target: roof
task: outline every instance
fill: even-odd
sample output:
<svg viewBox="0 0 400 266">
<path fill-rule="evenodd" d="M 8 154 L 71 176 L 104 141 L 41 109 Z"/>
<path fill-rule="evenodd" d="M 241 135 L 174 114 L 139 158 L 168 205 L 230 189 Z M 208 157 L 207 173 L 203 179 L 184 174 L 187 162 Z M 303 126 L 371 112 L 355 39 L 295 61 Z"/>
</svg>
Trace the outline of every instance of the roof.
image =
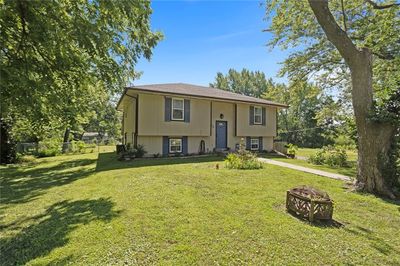
<svg viewBox="0 0 400 266">
<path fill-rule="evenodd" d="M 179 95 L 199 97 L 233 101 L 269 105 L 287 108 L 288 106 L 285 104 L 279 103 L 263 99 L 248 96 L 219 89 L 215 88 L 182 83 L 170 83 L 166 84 L 160 84 L 142 85 L 127 87 L 124 94 L 126 94 L 127 90 L 135 90 L 148 92 L 153 93 L 158 93 Z M 123 95 L 120 101 L 121 102 Z"/>
</svg>

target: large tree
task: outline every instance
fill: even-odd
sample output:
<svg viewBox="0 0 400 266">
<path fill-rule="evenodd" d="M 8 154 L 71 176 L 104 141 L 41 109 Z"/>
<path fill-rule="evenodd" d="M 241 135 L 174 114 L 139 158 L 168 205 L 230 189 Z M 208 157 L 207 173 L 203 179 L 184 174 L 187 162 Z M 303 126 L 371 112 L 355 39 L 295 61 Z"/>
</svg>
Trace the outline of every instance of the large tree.
<svg viewBox="0 0 400 266">
<path fill-rule="evenodd" d="M 296 144 L 305 147 L 320 147 L 333 143 L 330 132 L 330 126 L 335 122 L 332 113 L 328 113 L 324 110 L 327 106 L 331 107 L 337 104 L 331 97 L 325 94 L 321 88 L 304 80 L 289 83 L 289 85 L 270 82 L 267 91 L 261 96 L 266 99 L 284 103 L 290 106 L 279 111 L 278 122 L 278 131 L 279 137 L 288 142 Z"/>
<path fill-rule="evenodd" d="M 136 77 L 135 65 L 140 57 L 150 58 L 153 48 L 162 37 L 160 33 L 151 31 L 150 26 L 151 7 L 149 1 L 126 0 L 122 1 L 84 0 L 54 0 L 50 1 L 26 0 L 6 0 L 1 4 L 0 15 L 0 40 L 1 48 L 0 55 L 1 67 L 0 71 L 1 81 L 1 110 L 0 115 L 2 132 L 1 139 L 2 144 L 11 142 L 3 138 L 9 136 L 9 130 L 21 117 L 33 127 L 43 127 L 49 125 L 67 128 L 74 126 L 84 114 L 92 108 L 91 104 L 103 92 L 110 94 L 119 92 L 126 83 Z M 10 145 L 1 145 L 2 155 L 8 153 Z"/>
<path fill-rule="evenodd" d="M 233 69 L 229 69 L 228 73 L 224 75 L 222 72 L 218 72 L 213 83 L 210 83 L 210 86 L 237 93 L 243 94 L 249 96 L 255 97 L 259 97 L 267 90 L 268 82 L 264 73 L 260 71 L 251 71 L 245 68 L 240 71 Z"/>
<path fill-rule="evenodd" d="M 399 4 L 392 1 L 376 2 L 369 0 L 359 0 L 351 1 L 339 0 L 333 1 L 324 0 L 292 1 L 272 0 L 267 2 L 267 12 L 273 16 L 271 30 L 276 36 L 270 45 L 280 45 L 285 48 L 292 46 L 299 46 L 297 50 L 285 61 L 283 72 L 292 77 L 309 77 L 313 74 L 313 78 L 328 86 L 334 85 L 339 89 L 350 91 L 357 129 L 358 139 L 358 170 L 356 187 L 360 190 L 384 195 L 393 198 L 393 184 L 395 171 L 388 173 L 385 169 L 392 167 L 393 161 L 390 157 L 392 153 L 391 149 L 396 146 L 396 135 L 399 131 L 398 121 L 394 119 L 385 119 L 378 115 L 385 106 L 398 100 L 394 95 L 399 90 L 400 80 L 400 27 Z"/>
</svg>

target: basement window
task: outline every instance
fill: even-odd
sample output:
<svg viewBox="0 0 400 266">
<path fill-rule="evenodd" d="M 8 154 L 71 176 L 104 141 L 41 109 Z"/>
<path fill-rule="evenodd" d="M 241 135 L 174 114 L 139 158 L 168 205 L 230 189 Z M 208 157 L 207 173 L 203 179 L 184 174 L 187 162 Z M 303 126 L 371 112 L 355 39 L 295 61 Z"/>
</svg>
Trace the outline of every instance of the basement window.
<svg viewBox="0 0 400 266">
<path fill-rule="evenodd" d="M 250 146 L 251 150 L 259 150 L 259 139 L 257 138 L 252 138 L 251 141 Z"/>
<path fill-rule="evenodd" d="M 173 138 L 169 139 L 169 152 L 172 153 L 181 153 L 182 151 L 182 139 L 178 138 Z"/>
</svg>

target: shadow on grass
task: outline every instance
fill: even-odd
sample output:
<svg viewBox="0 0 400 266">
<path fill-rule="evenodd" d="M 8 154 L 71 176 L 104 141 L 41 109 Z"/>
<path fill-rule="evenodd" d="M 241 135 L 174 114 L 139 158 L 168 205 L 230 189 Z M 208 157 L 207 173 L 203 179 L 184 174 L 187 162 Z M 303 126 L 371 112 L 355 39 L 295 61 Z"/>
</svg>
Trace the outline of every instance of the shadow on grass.
<svg viewBox="0 0 400 266">
<path fill-rule="evenodd" d="M 12 167 L 4 169 L 2 171 L 0 186 L 1 191 L 0 198 L 1 204 L 20 203 L 27 202 L 42 194 L 47 190 L 53 187 L 68 184 L 76 180 L 86 177 L 95 171 L 91 169 L 84 168 L 80 169 L 75 168 L 85 166 L 96 163 L 96 159 L 79 159 L 77 160 L 65 161 L 53 166 L 37 168 L 29 166 Z"/>
<path fill-rule="evenodd" d="M 146 158 L 136 159 L 129 161 L 118 161 L 116 153 L 99 153 L 96 168 L 96 172 L 112 170 L 118 169 L 133 168 L 152 166 L 168 165 L 183 164 L 195 163 L 210 162 L 215 162 L 222 161 L 224 157 L 214 156 L 190 157 L 179 158 L 181 157 L 171 158 Z"/>
<path fill-rule="evenodd" d="M 300 216 L 295 213 L 291 211 L 287 211 L 287 213 L 291 215 L 291 216 L 304 223 L 309 225 L 321 228 L 340 228 L 345 226 L 344 224 L 334 219 L 330 220 L 316 220 L 312 222 L 310 222 L 307 218 Z"/>
<path fill-rule="evenodd" d="M 42 214 L 1 226 L 2 231 L 4 228 L 13 229 L 18 229 L 21 224 L 29 222 L 34 224 L 26 227 L 16 235 L 6 238 L 0 239 L 0 250 L 1 258 L 0 265 L 22 265 L 36 258 L 49 254 L 53 249 L 64 246 L 68 241 L 68 234 L 79 226 L 95 221 L 109 222 L 114 218 L 120 215 L 120 211 L 113 210 L 114 204 L 109 198 L 102 198 L 94 200 L 62 201 L 52 205 Z"/>
<path fill-rule="evenodd" d="M 366 241 L 370 243 L 372 248 L 376 249 L 376 250 L 385 255 L 389 255 L 394 252 L 396 254 L 400 253 L 400 249 L 398 246 L 397 248 L 383 238 L 377 236 L 377 234 L 370 230 L 366 228 L 359 226 L 355 226 L 353 230 L 353 228 L 345 228 L 344 230 L 354 235 L 362 237 L 366 239 Z"/>
</svg>

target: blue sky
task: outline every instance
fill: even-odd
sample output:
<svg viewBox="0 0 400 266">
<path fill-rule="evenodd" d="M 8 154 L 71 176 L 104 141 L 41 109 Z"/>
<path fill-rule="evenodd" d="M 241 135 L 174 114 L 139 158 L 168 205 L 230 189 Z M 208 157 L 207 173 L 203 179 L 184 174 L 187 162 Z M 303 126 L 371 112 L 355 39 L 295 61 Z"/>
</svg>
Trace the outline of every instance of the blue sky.
<svg viewBox="0 0 400 266">
<path fill-rule="evenodd" d="M 282 81 L 276 77 L 280 67 L 279 62 L 282 62 L 289 52 L 277 49 L 271 50 L 266 45 L 272 37 L 271 33 L 262 31 L 270 25 L 265 19 L 265 7 L 259 5 L 263 2 L 257 1 L 154 1 L 152 5 L 153 12 L 151 24 L 153 30 L 159 30 L 165 35 L 164 40 L 159 43 L 153 52 L 153 56 L 150 62 L 144 59 L 140 60 L 136 69 L 143 72 L 141 78 L 133 82 L 135 85 L 142 84 L 180 82 L 202 85 L 207 85 L 214 80 L 217 72 L 226 73 L 231 67 L 239 70 L 246 68 L 252 70 L 261 70 L 269 77 Z"/>
</svg>

